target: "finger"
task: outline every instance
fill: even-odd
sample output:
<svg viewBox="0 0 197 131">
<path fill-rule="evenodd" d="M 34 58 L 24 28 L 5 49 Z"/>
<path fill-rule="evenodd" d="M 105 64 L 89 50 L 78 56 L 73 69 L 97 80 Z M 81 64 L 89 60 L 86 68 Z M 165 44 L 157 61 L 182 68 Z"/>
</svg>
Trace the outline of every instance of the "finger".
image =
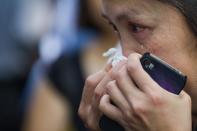
<svg viewBox="0 0 197 131">
<path fill-rule="evenodd" d="M 99 109 L 107 116 L 113 120 L 117 122 L 123 123 L 123 116 L 120 110 L 116 107 L 110 103 L 110 99 L 109 95 L 105 94 L 106 95 L 102 96 L 99 106 Z"/>
<path fill-rule="evenodd" d="M 106 73 L 106 72 L 102 70 L 103 71 L 100 71 L 95 74 L 88 77 L 85 83 L 84 89 L 82 95 L 81 103 L 88 104 L 90 104 L 92 100 L 91 100 L 94 94 L 94 91 L 99 82 L 102 80 Z"/>
<path fill-rule="evenodd" d="M 127 69 L 126 65 L 124 65 L 115 75 L 114 73 L 115 80 L 116 78 L 116 82 L 118 86 L 118 87 L 123 94 L 126 98 L 126 99 L 130 101 L 130 99 L 135 100 L 135 99 L 139 99 L 143 94 L 139 89 L 140 88 L 137 88 L 135 84 L 129 75 Z"/>
<path fill-rule="evenodd" d="M 126 110 L 124 109 L 129 109 L 129 105 L 127 101 L 119 89 L 116 84 L 116 81 L 112 81 L 108 83 L 106 87 L 107 91 L 107 94 L 109 94 L 110 98 L 115 105 L 123 112 Z"/>
<path fill-rule="evenodd" d="M 112 67 L 111 63 L 107 63 L 105 67 L 104 66 L 104 70 L 105 72 L 109 72 L 112 68 Z"/>
<path fill-rule="evenodd" d="M 112 81 L 113 78 L 111 76 L 112 72 L 115 72 L 124 65 L 126 64 L 126 61 L 125 60 L 120 62 L 114 67 L 113 68 L 113 69 L 108 72 L 110 73 L 107 73 L 103 79 L 98 85 L 95 90 L 95 97 L 96 97 L 99 102 L 100 100 L 100 99 L 106 90 L 105 88 L 107 83 L 111 81 Z"/>
<path fill-rule="evenodd" d="M 106 74 L 100 82 L 96 87 L 94 92 L 94 96 L 97 101 L 100 101 L 100 99 L 106 90 L 105 87 L 106 86 L 108 82 L 112 81 L 112 79 L 108 73 L 106 73 Z"/>
<path fill-rule="evenodd" d="M 99 82 L 100 82 L 108 71 L 109 70 L 111 69 L 111 64 L 106 64 L 104 68 L 100 71 L 92 75 L 87 78 L 85 83 L 84 88 L 82 95 L 82 99 L 81 102 L 90 103 L 91 101 L 92 96 L 93 98 L 94 91 Z"/>
<path fill-rule="evenodd" d="M 91 105 L 87 114 L 88 115 L 86 121 L 85 122 L 86 128 L 88 128 L 92 130 L 93 131 L 100 131 L 99 123 L 101 115 L 101 112 L 99 111 L 94 111 L 96 110 L 92 109 L 92 106 Z"/>
<path fill-rule="evenodd" d="M 134 117 L 133 112 L 134 112 L 132 106 L 132 101 L 133 101 L 135 100 L 131 99 L 128 101 L 124 96 L 117 86 L 115 81 L 113 81 L 109 83 L 107 88 L 107 92 L 109 95 L 110 99 L 115 105 L 116 107 L 117 105 L 118 109 L 120 109 L 122 113 L 125 117 L 125 118 L 129 118 L 130 121 L 132 121 L 132 123 L 136 123 L 136 121 Z M 129 102 L 130 100 L 131 104 Z"/>
<path fill-rule="evenodd" d="M 107 74 L 105 76 L 101 81 L 96 88 L 94 92 L 94 94 L 92 98 L 92 102 L 91 102 L 93 113 L 94 111 L 94 116 L 100 116 L 103 114 L 100 114 L 99 109 L 99 105 L 101 97 L 103 96 L 106 91 L 105 87 L 107 83 L 111 81 L 112 80 L 110 76 Z M 99 117 L 94 118 L 96 119 Z"/>
<path fill-rule="evenodd" d="M 116 65 L 113 67 L 110 73 L 110 74 L 113 79 L 113 74 L 116 74 L 117 70 L 118 72 L 119 70 L 120 69 L 125 65 L 127 64 L 127 60 L 123 60 L 121 61 Z"/>
<path fill-rule="evenodd" d="M 88 78 L 86 81 L 82 96 L 82 97 L 78 111 L 78 113 L 81 119 L 86 123 L 87 123 L 88 117 L 89 112 L 91 112 L 90 108 L 91 108 L 92 99 L 94 94 L 94 90 L 96 86 L 101 80 L 102 78 L 105 74 L 105 72 L 103 71 L 99 71 L 99 72 L 89 77 Z"/>
<path fill-rule="evenodd" d="M 106 73 L 106 75 L 104 77 L 97 86 L 94 92 L 94 96 L 93 94 L 91 105 L 91 109 L 94 113 L 95 120 L 94 120 L 97 125 L 100 118 L 101 114 L 102 115 L 99 111 L 98 108 L 100 101 L 101 98 L 106 91 L 105 86 L 106 88 L 107 82 L 108 84 L 111 80 L 112 82 L 112 79 L 108 73 Z M 120 65 L 124 63 L 120 63 L 119 65 Z"/>
<path fill-rule="evenodd" d="M 158 84 L 151 78 L 147 72 L 145 72 L 140 62 L 141 55 L 136 53 L 131 53 L 133 54 L 129 55 L 128 59 L 128 63 L 127 67 L 129 74 L 132 78 L 136 84 L 141 90 L 145 92 L 150 93 L 153 91 L 157 90 L 157 91 L 161 88 L 158 88 Z"/>
<path fill-rule="evenodd" d="M 89 115 L 92 114 L 93 118 L 94 119 L 90 121 L 90 123 L 94 122 L 93 124 L 95 125 L 92 127 L 98 127 L 100 118 L 102 115 L 102 114 L 99 110 L 99 106 L 100 100 L 105 91 L 105 90 L 104 86 L 110 81 L 112 80 L 110 76 L 106 73 L 106 74 L 102 80 L 101 80 L 97 86 L 94 91 L 94 95 L 91 98 L 92 102 L 91 100 L 91 113 L 89 113 Z"/>
</svg>

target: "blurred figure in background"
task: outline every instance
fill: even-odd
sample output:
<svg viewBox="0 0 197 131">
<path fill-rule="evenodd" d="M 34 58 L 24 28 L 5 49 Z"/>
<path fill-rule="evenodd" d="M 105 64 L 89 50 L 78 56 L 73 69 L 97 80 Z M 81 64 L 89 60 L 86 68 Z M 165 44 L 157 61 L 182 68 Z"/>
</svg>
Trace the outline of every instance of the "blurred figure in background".
<svg viewBox="0 0 197 131">
<path fill-rule="evenodd" d="M 44 11 L 40 8 L 39 13 L 35 11 L 35 6 L 36 0 L 33 1 L 26 0 L 1 0 L 0 3 L 0 63 L 0 130 L 5 131 L 19 131 L 21 127 L 22 119 L 23 119 L 21 111 L 21 96 L 26 84 L 27 77 L 31 68 L 31 66 L 37 55 L 36 54 L 37 43 L 40 38 L 40 36 L 46 28 L 38 22 L 33 21 L 38 15 L 40 12 Z M 41 0 L 37 0 L 41 6 Z M 32 37 L 27 37 L 27 35 Z M 32 18 L 28 19 L 27 17 Z M 27 1 L 29 2 L 27 5 Z M 42 14 L 42 18 L 43 19 L 43 15 Z M 46 18 L 44 20 L 48 20 Z M 26 25 L 25 27 L 24 22 Z M 21 32 L 26 31 L 23 33 Z"/>
<path fill-rule="evenodd" d="M 76 128 L 83 131 L 82 123 L 80 128 L 77 116 L 74 112 L 77 109 L 80 98 L 83 82 L 82 72 L 80 68 L 79 60 L 80 52 L 79 52 L 81 41 L 86 41 L 86 34 L 83 38 L 79 38 L 80 34 L 78 28 L 78 18 L 79 0 L 57 0 L 53 1 L 54 19 L 53 18 L 51 29 L 50 27 L 48 31 L 42 38 L 39 45 L 39 50 L 40 58 L 34 65 L 26 92 L 26 98 L 29 98 L 26 102 L 27 110 L 27 114 L 24 125 L 24 130 L 31 131 L 56 131 L 67 130 L 72 131 Z M 77 127 L 74 127 L 72 121 L 75 120 Z"/>
<path fill-rule="evenodd" d="M 82 24 L 86 26 L 87 26 L 88 23 L 89 27 L 90 25 L 94 25 L 92 26 L 97 29 L 98 32 L 97 37 L 89 42 L 88 46 L 85 47 L 87 48 L 83 48 L 82 55 L 81 55 L 83 66 L 84 71 L 86 75 L 86 77 L 94 73 L 104 66 L 106 63 L 106 58 L 105 60 L 102 56 L 103 52 L 107 51 L 110 48 L 116 45 L 117 41 L 117 37 L 116 37 L 113 32 L 114 30 L 107 24 L 111 24 L 108 21 L 104 20 L 102 16 L 100 11 L 101 9 L 101 1 L 99 0 L 85 0 L 86 5 L 82 7 L 86 7 L 85 11 L 84 12 L 86 11 L 86 13 L 84 13 L 80 16 L 87 18 L 84 20 L 89 20 L 85 22 L 87 24 Z M 86 10 L 87 8 L 87 12 Z"/>
<path fill-rule="evenodd" d="M 96 71 L 104 65 L 106 61 L 102 57 L 102 53 L 112 46 L 116 43 L 116 37 L 112 35 L 112 29 L 106 25 L 99 12 L 101 1 L 84 0 L 86 1 L 70 0 L 57 0 L 54 7 L 55 9 L 53 25 L 51 29 L 44 35 L 40 43 L 39 50 L 40 48 L 40 58 L 36 63 L 33 68 L 27 93 L 30 98 L 30 102 L 27 106 L 27 113 L 24 130 L 29 131 L 62 131 L 60 130 L 71 131 L 75 130 L 81 131 L 86 130 L 82 124 L 78 117 L 77 112 L 84 83 L 84 77 Z M 81 5 L 80 17 L 81 23 L 79 26 L 78 11 L 79 5 Z"/>
</svg>

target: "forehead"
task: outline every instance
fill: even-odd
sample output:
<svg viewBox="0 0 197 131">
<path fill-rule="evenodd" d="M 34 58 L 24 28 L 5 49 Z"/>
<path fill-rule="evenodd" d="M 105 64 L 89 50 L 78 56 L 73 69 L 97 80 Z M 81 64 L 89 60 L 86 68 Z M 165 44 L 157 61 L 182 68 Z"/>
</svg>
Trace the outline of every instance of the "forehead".
<svg viewBox="0 0 197 131">
<path fill-rule="evenodd" d="M 111 16 L 115 14 L 116 15 L 121 14 L 123 12 L 132 13 L 136 15 L 143 14 L 153 14 L 157 12 L 159 13 L 164 5 L 164 4 L 160 2 L 157 0 L 102 0 L 102 12 L 104 15 Z"/>
<path fill-rule="evenodd" d="M 106 5 L 118 5 L 116 4 L 120 5 L 124 5 L 131 6 L 135 5 L 136 6 L 137 5 L 144 6 L 146 9 L 147 5 L 152 5 L 160 3 L 159 0 L 102 0 L 103 4 Z"/>
</svg>

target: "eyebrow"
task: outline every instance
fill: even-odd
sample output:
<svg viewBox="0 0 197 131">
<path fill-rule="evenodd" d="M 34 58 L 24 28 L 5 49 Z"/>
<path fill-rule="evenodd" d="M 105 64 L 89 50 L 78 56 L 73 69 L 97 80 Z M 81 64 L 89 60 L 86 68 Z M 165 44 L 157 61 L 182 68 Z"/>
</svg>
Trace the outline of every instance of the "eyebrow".
<svg viewBox="0 0 197 131">
<path fill-rule="evenodd" d="M 127 9 L 127 10 L 122 11 L 118 14 L 115 16 L 115 20 L 118 21 L 131 19 L 131 18 L 135 19 L 138 14 L 139 16 L 139 12 L 135 10 L 131 9 Z M 111 21 L 109 17 L 103 12 L 101 14 L 102 18 L 103 17 L 109 21 Z"/>
</svg>

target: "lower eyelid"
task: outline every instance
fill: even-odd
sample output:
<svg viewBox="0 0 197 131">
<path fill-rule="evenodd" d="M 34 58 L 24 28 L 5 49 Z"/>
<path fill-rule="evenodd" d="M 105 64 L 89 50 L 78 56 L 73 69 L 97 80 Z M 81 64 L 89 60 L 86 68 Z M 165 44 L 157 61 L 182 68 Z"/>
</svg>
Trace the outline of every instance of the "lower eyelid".
<svg viewBox="0 0 197 131">
<path fill-rule="evenodd" d="M 144 29 L 143 31 L 136 33 L 132 33 L 133 37 L 134 37 L 139 40 L 142 40 L 147 39 L 151 32 L 150 31 L 148 28 Z"/>
</svg>

